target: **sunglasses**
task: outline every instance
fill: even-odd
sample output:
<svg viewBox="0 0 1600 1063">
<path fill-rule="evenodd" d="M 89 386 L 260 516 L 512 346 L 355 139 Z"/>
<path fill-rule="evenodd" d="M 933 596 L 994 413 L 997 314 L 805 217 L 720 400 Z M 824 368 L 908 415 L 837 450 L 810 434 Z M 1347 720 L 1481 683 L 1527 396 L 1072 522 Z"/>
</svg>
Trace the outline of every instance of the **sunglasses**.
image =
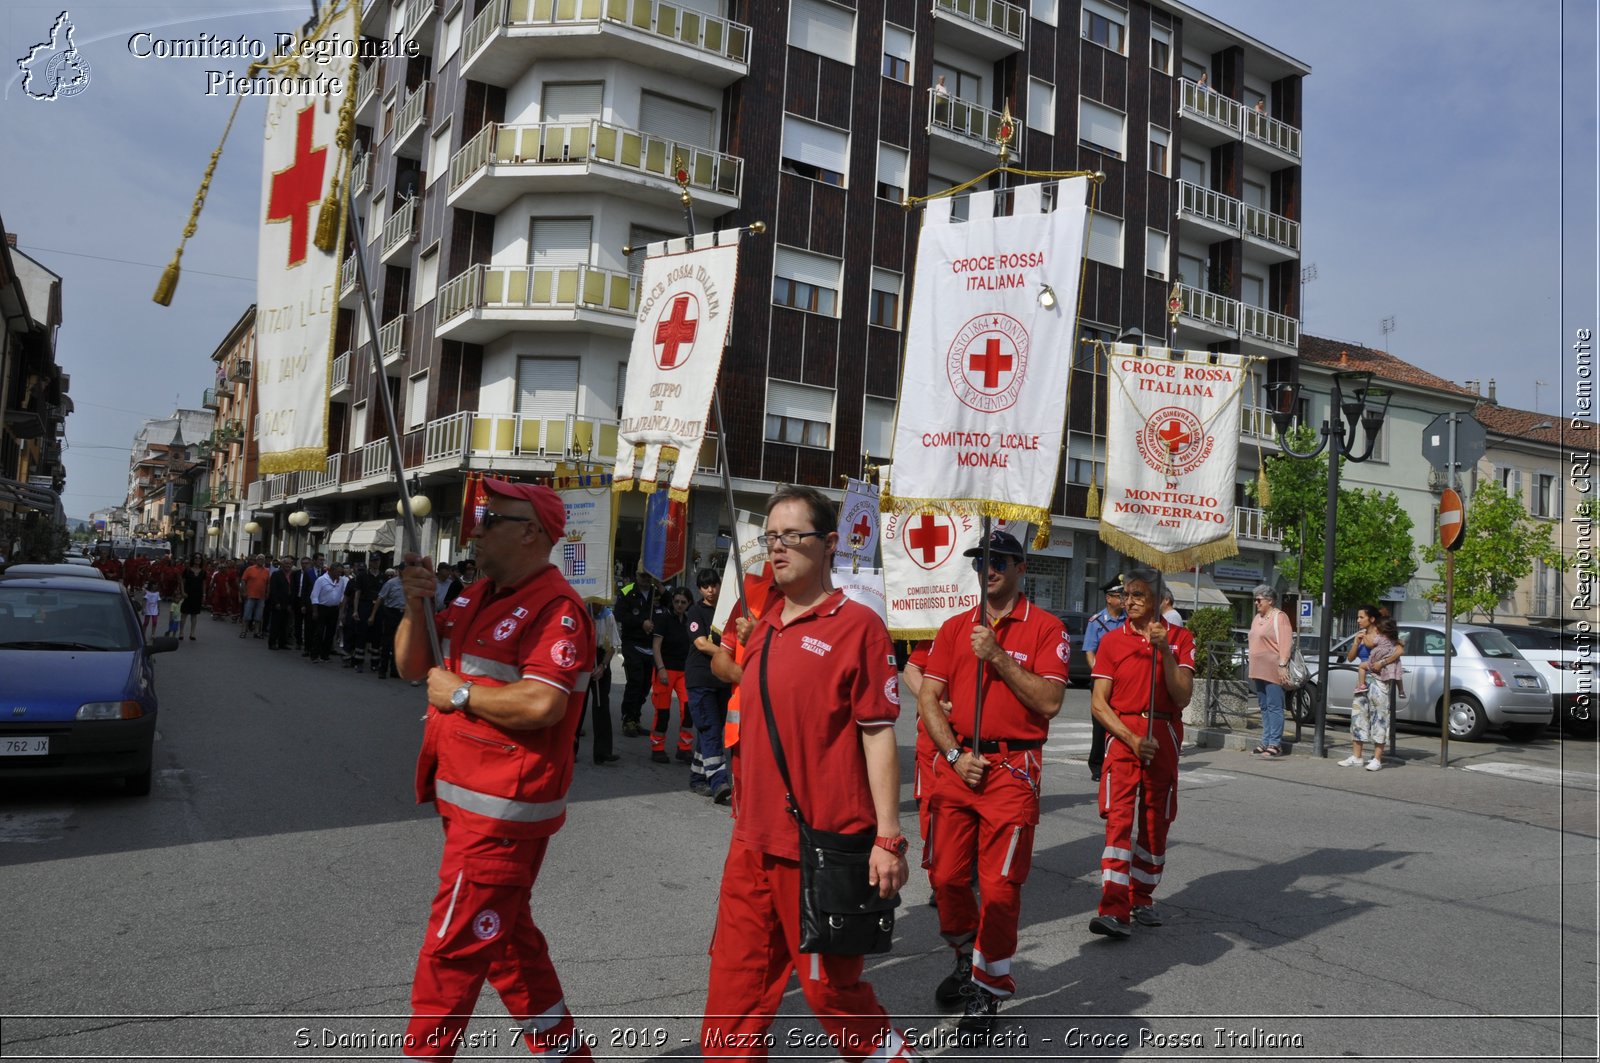
<svg viewBox="0 0 1600 1063">
<path fill-rule="evenodd" d="M 489 531 L 497 524 L 504 521 L 529 522 L 534 518 L 527 516 L 519 516 L 489 512 L 484 512 L 480 522 L 481 526 L 485 532 Z"/>
<path fill-rule="evenodd" d="M 1013 560 L 1003 556 L 993 556 L 989 559 L 988 567 L 996 573 L 1005 573 Z M 971 567 L 977 573 L 982 574 L 984 570 L 984 562 L 981 556 L 971 558 Z"/>
</svg>

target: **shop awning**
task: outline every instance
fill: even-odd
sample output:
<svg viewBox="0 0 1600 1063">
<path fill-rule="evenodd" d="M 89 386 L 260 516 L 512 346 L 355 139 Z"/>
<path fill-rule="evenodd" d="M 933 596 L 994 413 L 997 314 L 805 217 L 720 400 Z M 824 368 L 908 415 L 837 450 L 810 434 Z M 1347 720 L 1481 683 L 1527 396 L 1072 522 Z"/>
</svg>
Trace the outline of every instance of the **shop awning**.
<svg viewBox="0 0 1600 1063">
<path fill-rule="evenodd" d="M 1181 611 L 1190 611 L 1196 608 L 1196 592 L 1195 573 L 1189 572 L 1167 573 L 1164 578 L 1173 595 L 1175 606 Z M 1230 601 L 1208 573 L 1202 573 L 1199 578 L 1198 607 L 1230 607 Z"/>
<path fill-rule="evenodd" d="M 7 503 L 24 508 L 55 516 L 59 522 L 64 522 L 60 498 L 53 490 L 47 487 L 30 485 L 7 477 L 0 477 L 0 503 Z"/>
<path fill-rule="evenodd" d="M 391 550 L 395 543 L 394 524 L 393 520 L 376 520 L 364 522 L 353 522 L 340 525 L 333 529 L 324 544 L 324 550 L 330 554 L 337 552 L 362 553 L 375 550 Z"/>
</svg>

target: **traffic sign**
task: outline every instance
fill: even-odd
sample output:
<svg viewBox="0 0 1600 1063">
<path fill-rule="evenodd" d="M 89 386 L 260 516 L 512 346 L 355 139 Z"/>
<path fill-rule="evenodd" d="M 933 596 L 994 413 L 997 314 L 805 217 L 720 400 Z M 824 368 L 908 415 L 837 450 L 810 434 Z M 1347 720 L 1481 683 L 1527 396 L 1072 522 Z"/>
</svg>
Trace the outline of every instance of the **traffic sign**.
<svg viewBox="0 0 1600 1063">
<path fill-rule="evenodd" d="M 1439 512 L 1439 528 L 1440 544 L 1445 550 L 1453 551 L 1459 548 L 1464 537 L 1465 519 L 1463 504 L 1460 495 L 1452 489 L 1447 489 L 1442 492 Z"/>
<path fill-rule="evenodd" d="M 1308 631 L 1312 629 L 1313 613 L 1313 602 L 1309 599 L 1302 599 L 1299 604 L 1299 626 L 1301 630 Z"/>
<path fill-rule="evenodd" d="M 1422 437 L 1422 454 L 1432 467 L 1448 473 L 1451 421 L 1454 417 L 1455 439 L 1455 461 L 1458 469 L 1473 466 L 1486 452 L 1486 435 L 1484 426 L 1469 413 L 1439 414 L 1425 427 Z"/>
</svg>

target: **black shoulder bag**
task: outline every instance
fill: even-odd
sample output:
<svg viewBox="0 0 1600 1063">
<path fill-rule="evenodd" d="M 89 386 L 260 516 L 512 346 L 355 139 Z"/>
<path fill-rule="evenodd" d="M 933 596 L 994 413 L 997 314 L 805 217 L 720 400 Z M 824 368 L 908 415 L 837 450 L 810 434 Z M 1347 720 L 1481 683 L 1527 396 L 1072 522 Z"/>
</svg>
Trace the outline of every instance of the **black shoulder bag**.
<svg viewBox="0 0 1600 1063">
<path fill-rule="evenodd" d="M 807 953 L 842 955 L 870 955 L 891 951 L 896 907 L 901 903 L 898 894 L 886 899 L 879 896 L 877 887 L 869 884 L 869 862 L 876 835 L 872 830 L 862 834 L 842 834 L 818 830 L 807 823 L 797 805 L 768 692 L 767 663 L 772 647 L 772 631 L 769 627 L 759 670 L 760 690 L 767 728 L 777 768 L 784 784 L 788 809 L 798 825 L 800 862 L 800 951 Z"/>
</svg>

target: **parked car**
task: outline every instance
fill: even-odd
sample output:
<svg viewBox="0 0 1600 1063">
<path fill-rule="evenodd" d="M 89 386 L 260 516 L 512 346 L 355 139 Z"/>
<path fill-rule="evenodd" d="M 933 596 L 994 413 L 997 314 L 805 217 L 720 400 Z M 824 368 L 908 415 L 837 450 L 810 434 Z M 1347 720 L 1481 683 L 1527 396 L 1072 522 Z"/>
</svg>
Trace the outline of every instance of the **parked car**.
<svg viewBox="0 0 1600 1063">
<path fill-rule="evenodd" d="M 158 637 L 146 644 L 130 600 L 118 583 L 78 575 L 0 579 L 0 704 L 7 710 L 0 717 L 0 780 L 52 777 L 122 777 L 129 793 L 145 796 L 151 787 L 157 704 L 152 655 L 178 649 L 178 639 Z"/>
<path fill-rule="evenodd" d="M 70 562 L 51 564 L 20 563 L 12 565 L 0 573 L 0 578 L 35 578 L 58 576 L 104 580 L 104 575 L 88 561 L 79 562 Z"/>
<path fill-rule="evenodd" d="M 1537 737 L 1553 718 L 1551 692 L 1538 672 L 1501 632 L 1483 625 L 1455 624 L 1452 631 L 1451 686 L 1448 715 L 1451 738 L 1476 741 L 1488 728 L 1498 729 L 1510 741 L 1527 741 Z M 1398 629 L 1404 648 L 1402 690 L 1396 701 L 1394 716 L 1398 720 L 1438 725 L 1443 714 L 1444 624 L 1435 622 L 1402 622 Z M 1327 668 L 1328 716 L 1348 716 L 1357 679 L 1357 664 L 1342 661 Z M 1309 661 L 1313 684 L 1324 682 L 1323 671 L 1315 661 Z"/>
<path fill-rule="evenodd" d="M 1596 717 L 1593 650 L 1583 654 L 1577 635 L 1559 629 L 1500 623 L 1488 624 L 1502 633 L 1540 673 L 1550 690 L 1558 721 L 1565 731 L 1588 738 L 1596 737 Z"/>
<path fill-rule="evenodd" d="M 1071 651 L 1068 663 L 1068 681 L 1071 686 L 1089 686 L 1091 679 L 1091 669 L 1083 648 L 1083 642 L 1088 622 L 1093 614 L 1069 611 L 1054 613 L 1063 623 L 1069 636 Z"/>
</svg>

